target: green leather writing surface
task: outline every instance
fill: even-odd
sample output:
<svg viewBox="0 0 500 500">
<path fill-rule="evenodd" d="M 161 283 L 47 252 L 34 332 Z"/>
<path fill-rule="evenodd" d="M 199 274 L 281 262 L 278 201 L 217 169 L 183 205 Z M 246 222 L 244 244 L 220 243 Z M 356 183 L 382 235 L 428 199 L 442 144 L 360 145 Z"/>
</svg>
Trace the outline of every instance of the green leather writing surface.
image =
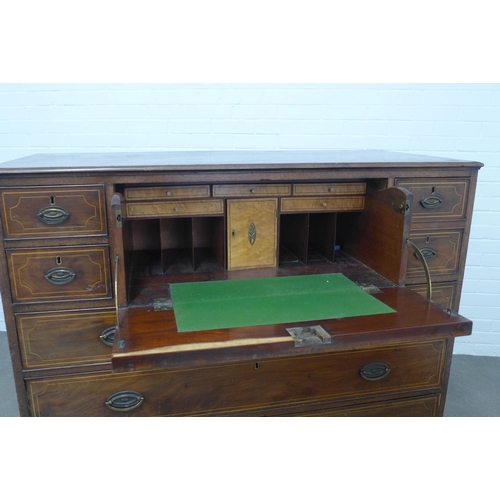
<svg viewBox="0 0 500 500">
<path fill-rule="evenodd" d="M 318 275 L 219 281 L 172 284 L 170 288 L 178 331 L 180 332 L 298 322 L 389 313 L 395 311 L 364 291 L 351 281 L 341 274 L 324 274 Z"/>
</svg>

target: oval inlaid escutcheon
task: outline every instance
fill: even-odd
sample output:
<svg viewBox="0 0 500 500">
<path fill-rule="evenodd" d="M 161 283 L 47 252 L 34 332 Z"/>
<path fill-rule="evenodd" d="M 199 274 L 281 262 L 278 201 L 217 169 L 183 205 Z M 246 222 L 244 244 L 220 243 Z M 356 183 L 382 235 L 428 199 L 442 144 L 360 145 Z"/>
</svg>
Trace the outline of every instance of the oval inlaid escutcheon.
<svg viewBox="0 0 500 500">
<path fill-rule="evenodd" d="M 367 365 L 362 368 L 359 373 L 361 377 L 365 380 L 370 381 L 374 381 L 379 380 L 383 378 L 389 374 L 390 370 L 389 366 L 385 363 L 381 362 L 375 362 Z"/>
<path fill-rule="evenodd" d="M 55 225 L 60 224 L 66 221 L 69 217 L 70 213 L 63 208 L 55 205 L 52 205 L 41 208 L 37 213 L 37 216 L 40 221 L 45 224 L 50 225 Z"/>
<path fill-rule="evenodd" d="M 129 390 L 125 390 L 116 393 L 108 397 L 107 401 L 105 403 L 108 408 L 114 411 L 120 411 L 122 412 L 131 411 L 137 408 L 141 405 L 144 400 L 144 396 L 138 392 Z"/>
<path fill-rule="evenodd" d="M 72 269 L 64 267 L 57 267 L 49 270 L 45 273 L 46 280 L 52 284 L 57 285 L 64 285 L 70 283 L 76 277 L 76 273 Z"/>
<path fill-rule="evenodd" d="M 425 209 L 431 210 L 439 208 L 442 204 L 444 200 L 441 196 L 435 193 L 431 193 L 431 194 L 426 195 L 421 198 L 420 203 Z"/>
<path fill-rule="evenodd" d="M 248 234 L 248 239 L 251 245 L 254 245 L 256 240 L 257 234 L 256 227 L 254 223 L 252 222 L 249 227 Z"/>
</svg>

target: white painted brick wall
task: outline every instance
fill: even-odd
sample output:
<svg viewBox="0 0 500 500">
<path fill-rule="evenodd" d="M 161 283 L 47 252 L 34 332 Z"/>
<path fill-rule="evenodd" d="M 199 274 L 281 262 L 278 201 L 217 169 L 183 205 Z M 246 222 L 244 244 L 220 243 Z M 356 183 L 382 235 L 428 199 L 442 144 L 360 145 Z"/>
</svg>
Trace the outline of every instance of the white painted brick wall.
<svg viewBox="0 0 500 500">
<path fill-rule="evenodd" d="M 326 148 L 385 149 L 482 161 L 486 165 L 480 172 L 464 285 L 461 313 L 475 321 L 473 336 L 456 340 L 455 353 L 500 356 L 500 84 L 261 84 L 173 84 L 169 85 L 109 84 L 0 84 L 0 161 L 41 152 L 60 152 L 189 149 L 295 149 Z"/>
</svg>

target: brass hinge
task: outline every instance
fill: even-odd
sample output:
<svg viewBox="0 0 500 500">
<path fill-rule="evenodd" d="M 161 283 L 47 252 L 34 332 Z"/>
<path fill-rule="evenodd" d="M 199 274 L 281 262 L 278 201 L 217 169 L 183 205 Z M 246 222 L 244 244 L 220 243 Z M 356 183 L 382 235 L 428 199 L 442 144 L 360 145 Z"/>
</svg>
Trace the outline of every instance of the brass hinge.
<svg viewBox="0 0 500 500">
<path fill-rule="evenodd" d="M 115 214 L 116 226 L 118 228 L 122 228 L 122 211 L 120 210 L 115 210 Z"/>
</svg>

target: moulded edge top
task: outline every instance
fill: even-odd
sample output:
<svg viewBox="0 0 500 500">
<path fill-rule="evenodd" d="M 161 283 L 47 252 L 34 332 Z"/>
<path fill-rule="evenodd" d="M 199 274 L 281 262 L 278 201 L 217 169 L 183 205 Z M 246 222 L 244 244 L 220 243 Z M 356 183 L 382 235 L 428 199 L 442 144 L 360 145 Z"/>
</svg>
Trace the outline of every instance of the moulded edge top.
<svg viewBox="0 0 500 500">
<path fill-rule="evenodd" d="M 479 168 L 484 165 L 480 162 L 378 150 L 299 150 L 295 151 L 281 150 L 268 151 L 248 150 L 228 150 L 222 151 L 209 150 L 203 151 L 128 152 L 106 153 L 80 153 L 38 154 L 8 161 L 0 164 L 0 175 L 13 174 L 88 171 L 119 172 L 139 170 L 143 172 L 150 171 L 229 170 L 290 168 L 294 169 L 315 168 L 330 168 L 417 167 L 460 167 Z"/>
</svg>

